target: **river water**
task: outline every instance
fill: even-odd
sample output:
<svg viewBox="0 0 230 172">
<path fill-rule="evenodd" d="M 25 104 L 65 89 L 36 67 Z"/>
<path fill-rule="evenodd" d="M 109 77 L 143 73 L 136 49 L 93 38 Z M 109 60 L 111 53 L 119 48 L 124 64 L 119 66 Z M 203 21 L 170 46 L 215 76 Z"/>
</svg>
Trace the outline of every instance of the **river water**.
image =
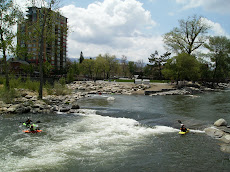
<svg viewBox="0 0 230 172">
<path fill-rule="evenodd" d="M 74 114 L 65 114 L 49 115 L 37 114 L 15 115 L 6 115 L 0 116 L 0 171 L 5 172 L 25 171 L 36 172 L 85 172 L 97 171 L 104 172 L 120 172 L 177 171 L 181 170 L 186 171 L 230 171 L 230 154 L 225 153 L 220 151 L 220 142 L 206 135 L 203 130 L 206 127 L 211 126 L 218 118 L 223 118 L 230 122 L 230 91 L 226 90 L 222 92 L 215 92 L 205 93 L 194 96 L 155 96 L 155 97 L 136 95 L 92 95 L 91 97 L 79 100 L 79 104 L 81 108 L 80 113 Z M 39 126 L 43 131 L 42 133 L 32 134 L 27 134 L 22 132 L 25 128 L 20 122 L 25 121 L 28 116 L 35 121 L 40 121 Z M 179 123 L 176 120 L 181 120 L 187 127 L 191 129 L 191 132 L 183 136 L 178 134 Z M 114 100 L 108 100 L 109 96 L 115 98 Z"/>
</svg>

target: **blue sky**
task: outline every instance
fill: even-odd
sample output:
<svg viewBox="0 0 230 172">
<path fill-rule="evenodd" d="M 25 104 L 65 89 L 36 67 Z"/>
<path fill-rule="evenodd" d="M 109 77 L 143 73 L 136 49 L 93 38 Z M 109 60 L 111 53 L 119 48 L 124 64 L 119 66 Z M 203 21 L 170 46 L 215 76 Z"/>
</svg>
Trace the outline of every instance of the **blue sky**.
<svg viewBox="0 0 230 172">
<path fill-rule="evenodd" d="M 178 20 L 182 19 L 186 19 L 190 16 L 196 15 L 205 18 L 202 20 L 212 26 L 209 35 L 222 35 L 230 38 L 230 0 L 100 0 L 96 1 L 92 0 L 62 0 L 60 10 L 63 15 L 68 18 L 68 22 L 70 27 L 70 31 L 68 39 L 68 56 L 72 58 L 79 58 L 81 50 L 85 57 L 95 57 L 100 54 L 108 53 L 119 58 L 123 55 L 127 56 L 128 60 L 136 61 L 141 60 L 148 63 L 148 57 L 157 50 L 162 55 L 165 51 L 164 44 L 162 38 L 164 34 L 170 31 L 175 27 L 179 26 Z"/>
</svg>

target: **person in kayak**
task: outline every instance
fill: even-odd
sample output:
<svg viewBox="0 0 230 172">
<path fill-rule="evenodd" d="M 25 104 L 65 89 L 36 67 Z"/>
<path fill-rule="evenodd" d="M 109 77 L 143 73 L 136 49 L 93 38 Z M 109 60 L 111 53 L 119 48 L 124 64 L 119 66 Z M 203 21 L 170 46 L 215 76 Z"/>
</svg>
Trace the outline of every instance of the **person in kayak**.
<svg viewBox="0 0 230 172">
<path fill-rule="evenodd" d="M 33 131 L 31 132 L 35 131 L 35 129 L 33 125 L 30 126 L 30 131 Z"/>
<path fill-rule="evenodd" d="M 28 119 L 30 118 L 28 117 L 26 122 L 25 122 L 27 126 L 31 125 L 32 120 Z"/>
<path fill-rule="evenodd" d="M 187 128 L 185 128 L 184 124 L 181 124 L 181 128 L 179 129 L 183 132 L 186 132 L 187 130 Z"/>
</svg>

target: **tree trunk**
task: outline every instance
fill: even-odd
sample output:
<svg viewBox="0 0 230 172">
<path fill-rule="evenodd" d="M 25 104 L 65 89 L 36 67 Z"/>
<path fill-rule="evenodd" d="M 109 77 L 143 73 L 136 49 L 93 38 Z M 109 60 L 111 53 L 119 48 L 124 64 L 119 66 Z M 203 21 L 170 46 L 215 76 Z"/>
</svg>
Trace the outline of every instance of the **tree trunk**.
<svg viewBox="0 0 230 172">
<path fill-rule="evenodd" d="M 3 56 L 4 67 L 5 73 L 6 84 L 6 88 L 9 90 L 10 89 L 9 82 L 8 67 L 6 57 L 6 50 L 5 43 L 3 37 L 3 32 L 1 26 L 0 27 L 1 41 L 2 42 Z"/>
<path fill-rule="evenodd" d="M 41 44 L 40 46 L 39 61 L 39 69 L 40 79 L 39 94 L 39 99 L 42 99 L 43 95 L 43 76 L 44 78 L 43 73 L 43 61 L 44 51 L 43 53 L 44 49 L 44 34 L 46 22 L 47 14 L 45 11 L 43 22 L 42 29 L 40 44 Z"/>
<path fill-rule="evenodd" d="M 161 68 L 161 64 L 160 62 L 158 66 L 159 68 L 159 79 L 162 80 L 162 75 Z"/>
</svg>

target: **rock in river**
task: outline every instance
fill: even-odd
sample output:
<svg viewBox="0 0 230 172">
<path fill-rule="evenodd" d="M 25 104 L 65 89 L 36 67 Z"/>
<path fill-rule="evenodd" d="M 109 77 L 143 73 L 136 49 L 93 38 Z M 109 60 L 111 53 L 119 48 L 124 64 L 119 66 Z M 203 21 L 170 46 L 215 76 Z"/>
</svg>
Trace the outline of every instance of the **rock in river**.
<svg viewBox="0 0 230 172">
<path fill-rule="evenodd" d="M 214 123 L 214 126 L 218 126 L 216 127 L 223 126 L 227 126 L 227 121 L 222 118 L 218 120 Z"/>
</svg>

